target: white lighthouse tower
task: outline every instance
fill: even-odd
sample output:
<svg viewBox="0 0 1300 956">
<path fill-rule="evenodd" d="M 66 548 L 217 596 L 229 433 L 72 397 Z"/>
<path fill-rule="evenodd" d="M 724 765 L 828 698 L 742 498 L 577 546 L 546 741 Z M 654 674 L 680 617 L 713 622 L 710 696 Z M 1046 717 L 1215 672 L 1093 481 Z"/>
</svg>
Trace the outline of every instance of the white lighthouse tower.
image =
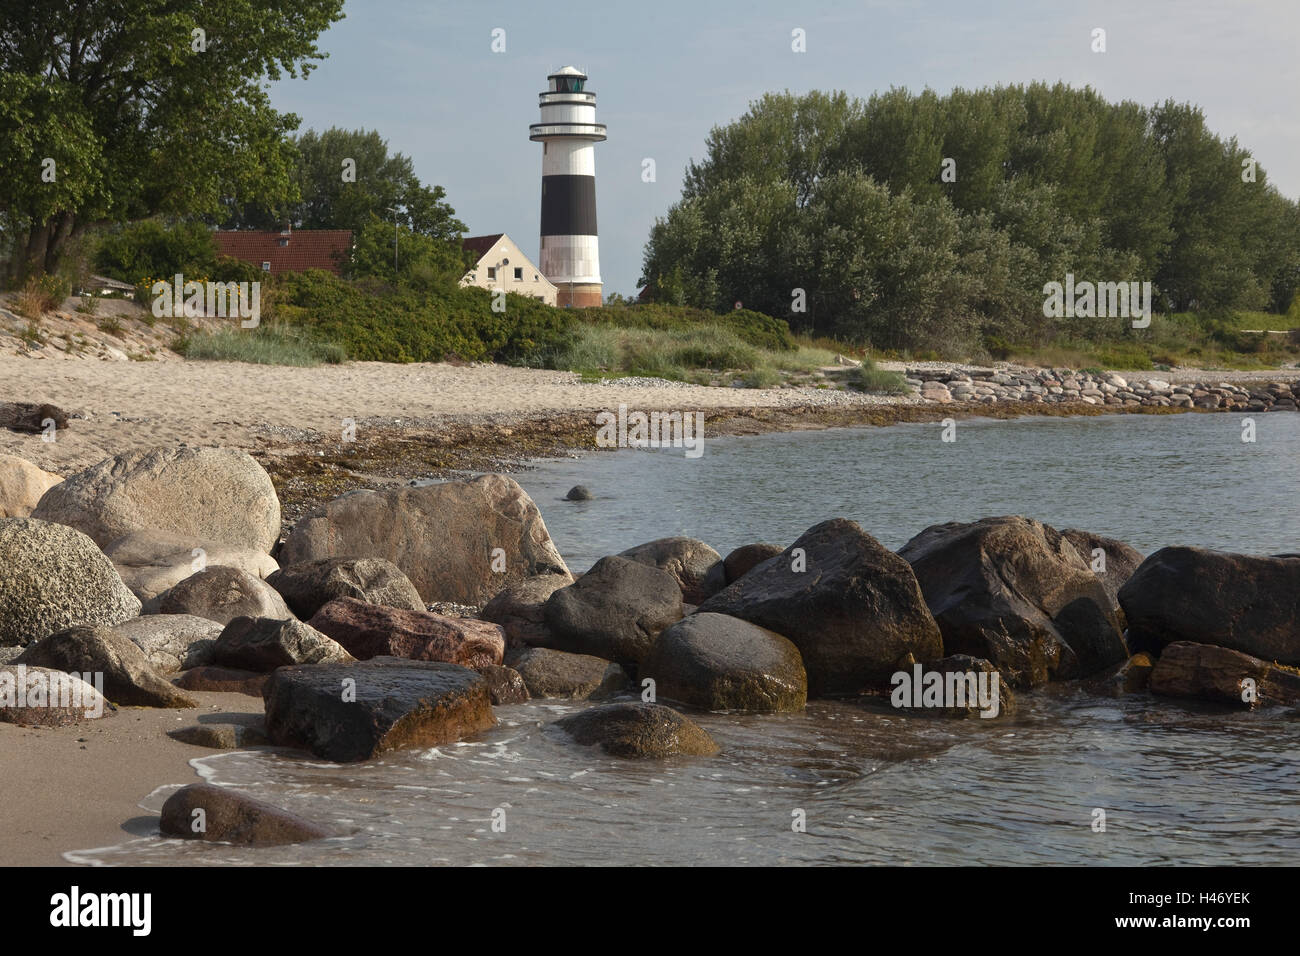
<svg viewBox="0 0 1300 956">
<path fill-rule="evenodd" d="M 599 266 L 595 189 L 594 143 L 606 140 L 606 126 L 595 122 L 595 94 L 584 89 L 587 75 L 570 65 L 548 76 L 548 90 L 540 94 L 541 122 L 530 126 L 530 140 L 543 143 L 540 267 L 542 272 L 557 288 L 557 305 L 579 307 L 602 305 L 602 283 Z"/>
</svg>

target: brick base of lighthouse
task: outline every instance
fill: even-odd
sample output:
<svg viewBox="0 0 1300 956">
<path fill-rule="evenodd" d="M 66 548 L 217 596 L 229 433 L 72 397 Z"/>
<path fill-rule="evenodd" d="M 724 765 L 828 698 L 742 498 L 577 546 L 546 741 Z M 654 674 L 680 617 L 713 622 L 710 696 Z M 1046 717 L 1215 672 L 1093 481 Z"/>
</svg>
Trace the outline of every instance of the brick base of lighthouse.
<svg viewBox="0 0 1300 956">
<path fill-rule="evenodd" d="M 570 307 L 576 308 L 597 307 L 603 305 L 603 286 L 599 284 L 574 284 L 571 289 L 568 284 L 560 284 L 557 288 L 557 296 L 556 305 L 561 308 Z"/>
</svg>

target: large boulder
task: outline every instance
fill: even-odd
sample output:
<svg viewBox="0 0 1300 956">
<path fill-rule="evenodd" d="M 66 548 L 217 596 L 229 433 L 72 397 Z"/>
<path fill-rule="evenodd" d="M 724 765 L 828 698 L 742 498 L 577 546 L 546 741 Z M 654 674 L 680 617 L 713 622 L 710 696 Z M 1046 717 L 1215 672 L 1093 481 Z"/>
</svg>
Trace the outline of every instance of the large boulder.
<svg viewBox="0 0 1300 956">
<path fill-rule="evenodd" d="M 637 701 L 613 703 L 597 706 L 554 722 L 554 726 L 568 734 L 577 743 L 585 746 L 598 745 L 611 756 L 635 759 L 658 759 L 676 756 L 709 756 L 717 753 L 719 748 L 709 735 L 695 722 L 667 706 Z"/>
<path fill-rule="evenodd" d="M 642 663 L 640 677 L 654 679 L 657 694 L 701 709 L 770 712 L 803 710 L 807 699 L 807 678 L 798 648 L 785 637 L 747 621 L 721 614 L 706 612 L 693 614 L 663 631 Z"/>
<path fill-rule="evenodd" d="M 799 648 L 807 674 L 809 696 L 859 693 L 866 686 L 888 678 L 898 661 L 910 653 L 918 659 L 936 659 L 944 653 L 939 631 L 925 604 L 911 567 L 851 521 L 833 518 L 812 527 L 779 556 L 765 561 L 699 606 L 699 612 L 714 612 L 740 618 L 785 636 Z"/>
<path fill-rule="evenodd" d="M 140 614 L 140 602 L 126 587 L 112 565 L 91 539 L 77 530 L 61 525 L 29 518 L 0 519 L 0 646 L 23 646 L 69 626 L 113 625 Z"/>
<path fill-rule="evenodd" d="M 675 579 L 664 570 L 617 556 L 608 556 L 601 559 L 572 585 L 554 592 L 545 605 L 545 619 L 552 636 L 551 645 L 556 649 L 614 660 L 632 673 L 661 631 L 683 617 L 682 592 Z"/>
<path fill-rule="evenodd" d="M 531 698 L 525 682 L 520 674 L 512 668 L 501 665 L 488 665 L 476 669 L 488 682 L 491 701 L 494 706 L 523 703 Z"/>
<path fill-rule="evenodd" d="M 251 671 L 269 671 L 282 666 L 302 664 L 348 663 L 355 660 L 342 646 L 313 627 L 294 619 L 280 620 L 264 618 L 238 617 L 227 624 L 217 640 L 211 654 L 212 661 L 216 666 Z"/>
<path fill-rule="evenodd" d="M 74 627 L 55 633 L 27 647 L 14 663 L 55 669 L 73 673 L 102 675 L 104 696 L 119 705 L 167 708 L 190 708 L 198 705 L 181 693 L 151 666 L 143 651 L 128 638 L 104 627 Z"/>
<path fill-rule="evenodd" d="M 715 592 L 704 585 L 709 571 L 721 558 L 718 552 L 704 542 L 692 538 L 679 536 L 662 538 L 620 552 L 619 556 L 663 570 L 670 574 L 678 584 L 682 592 L 684 601 L 691 604 L 698 604 Z"/>
<path fill-rule="evenodd" d="M 1152 693 L 1163 696 L 1201 699 L 1251 710 L 1258 705 L 1293 704 L 1300 702 L 1300 672 L 1278 667 L 1268 661 L 1223 647 L 1185 642 L 1175 642 L 1165 647 L 1150 675 L 1149 686 Z"/>
<path fill-rule="evenodd" d="M 136 451 L 111 458 L 72 476 L 47 491 L 32 516 L 78 528 L 103 547 L 137 530 L 154 529 L 268 553 L 279 539 L 282 511 L 269 475 L 249 454 L 238 450 L 181 446 Z"/>
<path fill-rule="evenodd" d="M 470 480 L 371 492 L 354 492 L 333 500 L 300 519 L 279 553 L 280 564 L 289 566 L 337 556 L 379 557 L 393 562 L 409 577 L 426 603 L 449 602 L 480 607 L 506 587 L 528 577 L 548 573 L 569 573 L 534 502 L 513 479 L 500 475 L 486 475 Z"/>
<path fill-rule="evenodd" d="M 22 458 L 6 454 L 0 454 L 0 518 L 28 517 L 46 491 L 63 480 L 60 476 L 45 471 Z"/>
<path fill-rule="evenodd" d="M 898 553 L 911 563 L 929 606 L 942 631 L 945 652 L 990 660 L 1012 686 L 1035 686 L 1054 679 L 1075 679 L 1095 674 L 1129 657 L 1107 590 L 1071 543 L 1052 527 L 1018 515 L 931 526 L 909 541 Z"/>
<path fill-rule="evenodd" d="M 190 784 L 177 790 L 163 803 L 159 824 L 162 834 L 172 837 L 244 846 L 272 846 L 299 843 L 343 835 L 327 827 L 316 824 L 290 812 L 255 799 L 230 788 L 208 784 Z"/>
<path fill-rule="evenodd" d="M 239 669 L 219 667 L 215 665 L 205 665 L 187 670 L 174 679 L 175 685 L 183 689 L 199 691 L 227 693 L 240 693 L 261 699 L 270 672 L 256 672 Z"/>
<path fill-rule="evenodd" d="M 293 616 L 278 593 L 264 581 L 240 569 L 220 566 L 209 566 L 205 570 L 190 576 L 145 604 L 142 611 L 146 614 L 189 614 L 206 618 L 224 625 L 239 616 L 262 617 L 284 620 Z"/>
<path fill-rule="evenodd" d="M 393 563 L 381 558 L 332 557 L 284 568 L 269 575 L 267 581 L 283 598 L 294 614 L 305 620 L 313 616 L 320 608 L 334 599 L 346 597 L 377 605 L 425 612 L 426 606 L 411 580 Z"/>
<path fill-rule="evenodd" d="M 627 676 L 620 666 L 602 658 L 544 648 L 529 647 L 512 652 L 508 660 L 509 665 L 520 674 L 532 698 L 554 698 L 581 699 L 613 693 L 627 685 Z"/>
<path fill-rule="evenodd" d="M 130 533 L 107 545 L 104 550 L 127 586 L 143 602 L 147 602 L 210 565 L 237 568 L 263 580 L 278 569 L 278 563 L 265 552 L 155 529 L 148 529 Z"/>
<path fill-rule="evenodd" d="M 895 708 L 908 713 L 926 716 L 991 719 L 1012 714 L 1015 709 L 1014 693 L 991 661 L 957 653 L 925 665 L 913 661 L 910 666 L 902 666 L 891 678 L 890 703 Z"/>
<path fill-rule="evenodd" d="M 473 668 L 502 663 L 505 644 L 504 634 L 498 625 L 478 620 L 454 618 L 428 612 L 407 610 L 371 604 L 351 598 L 340 598 L 326 604 L 311 618 L 310 625 L 336 641 L 360 661 L 379 656 L 389 656 L 414 660 L 447 662 Z"/>
<path fill-rule="evenodd" d="M 114 626 L 111 630 L 128 638 L 143 650 L 151 665 L 163 674 L 211 664 L 213 647 L 223 628 L 221 624 L 205 618 L 187 614 L 154 614 L 131 619 Z"/>
<path fill-rule="evenodd" d="M 277 744 L 303 748 L 325 759 L 344 763 L 365 760 L 391 750 L 433 747 L 460 740 L 495 725 L 487 681 L 474 671 L 452 664 L 381 657 L 354 664 L 305 665 L 280 668 L 272 672 L 264 691 L 266 728 L 269 738 Z"/>
<path fill-rule="evenodd" d="M 501 591 L 483 607 L 479 614 L 481 619 L 500 625 L 503 629 L 508 647 L 534 646 L 543 647 L 551 646 L 552 636 L 545 622 L 545 604 L 554 592 L 573 583 L 573 577 L 568 574 L 547 574 L 527 578 Z"/>
<path fill-rule="evenodd" d="M 765 543 L 752 543 L 735 549 L 710 569 L 704 583 L 704 590 L 710 595 L 733 583 L 758 565 L 782 553 L 783 549 L 779 546 Z"/>
<path fill-rule="evenodd" d="M 1077 529 L 1066 529 L 1060 532 L 1075 548 L 1088 566 L 1096 573 L 1111 601 L 1112 609 L 1119 611 L 1118 592 L 1144 560 L 1142 554 L 1127 544 L 1116 539 Z"/>
<path fill-rule="evenodd" d="M 112 715 L 112 707 L 92 684 L 79 677 L 54 668 L 35 667 L 19 664 L 0 665 L 0 722 L 28 726 L 56 727 Z"/>
<path fill-rule="evenodd" d="M 1251 556 L 1189 547 L 1167 547 L 1150 555 L 1121 589 L 1118 597 L 1127 618 L 1129 641 L 1134 650 L 1158 651 L 1174 641 L 1217 645 L 1260 658 L 1290 665 L 1300 665 L 1300 556 L 1284 557 Z"/>
</svg>

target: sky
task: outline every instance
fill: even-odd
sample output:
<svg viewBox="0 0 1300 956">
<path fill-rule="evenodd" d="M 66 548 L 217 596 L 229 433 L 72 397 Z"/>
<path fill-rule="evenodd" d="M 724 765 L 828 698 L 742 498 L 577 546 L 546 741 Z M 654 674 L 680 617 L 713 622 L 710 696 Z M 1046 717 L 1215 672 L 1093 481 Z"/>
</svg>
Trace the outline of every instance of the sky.
<svg viewBox="0 0 1300 956">
<path fill-rule="evenodd" d="M 709 129 L 733 121 L 766 91 L 843 90 L 862 99 L 893 86 L 937 91 L 1037 81 L 1090 85 L 1111 102 L 1128 99 L 1147 105 L 1172 99 L 1200 105 L 1211 128 L 1248 148 L 1282 194 L 1300 197 L 1300 0 L 1082 0 L 858 0 L 781 3 L 770 0 L 657 0 L 442 2 L 427 0 L 347 0 L 344 19 L 322 34 L 318 45 L 329 54 L 307 78 L 272 83 L 272 104 L 301 118 L 301 128 L 377 129 L 392 151 L 410 156 L 422 182 L 441 185 L 470 235 L 507 232 L 536 263 L 539 243 L 541 144 L 528 141 L 528 125 L 539 121 L 538 97 L 551 71 L 574 64 L 589 74 L 587 89 L 597 94 L 597 120 L 608 125 L 608 140 L 595 146 L 600 260 L 605 292 L 636 293 L 649 228 L 678 198 L 687 163 L 702 159 Z M 1091 51 L 1093 29 L 1106 30 L 1106 53 Z M 806 52 L 792 51 L 792 30 L 804 30 Z M 642 181 L 645 158 L 655 160 L 655 182 Z M 493 52 L 493 30 L 504 30 L 505 52 Z"/>
</svg>

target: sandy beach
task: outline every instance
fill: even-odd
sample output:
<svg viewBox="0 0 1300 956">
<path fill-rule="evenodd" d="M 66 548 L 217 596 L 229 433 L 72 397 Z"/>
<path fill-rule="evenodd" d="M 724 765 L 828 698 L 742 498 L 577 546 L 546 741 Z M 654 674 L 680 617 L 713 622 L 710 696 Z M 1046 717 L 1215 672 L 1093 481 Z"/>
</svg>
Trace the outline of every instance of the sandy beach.
<svg viewBox="0 0 1300 956">
<path fill-rule="evenodd" d="M 175 741 L 166 731 L 211 721 L 238 722 L 236 715 L 261 715 L 262 699 L 236 693 L 188 692 L 201 705 L 197 709 L 179 710 L 126 707 L 104 717 L 61 728 L 28 728 L 0 722 L 0 866 L 67 866 L 63 852 L 115 845 L 156 830 L 156 816 L 138 806 L 158 786 L 200 782 L 189 761 L 219 752 Z"/>
</svg>

